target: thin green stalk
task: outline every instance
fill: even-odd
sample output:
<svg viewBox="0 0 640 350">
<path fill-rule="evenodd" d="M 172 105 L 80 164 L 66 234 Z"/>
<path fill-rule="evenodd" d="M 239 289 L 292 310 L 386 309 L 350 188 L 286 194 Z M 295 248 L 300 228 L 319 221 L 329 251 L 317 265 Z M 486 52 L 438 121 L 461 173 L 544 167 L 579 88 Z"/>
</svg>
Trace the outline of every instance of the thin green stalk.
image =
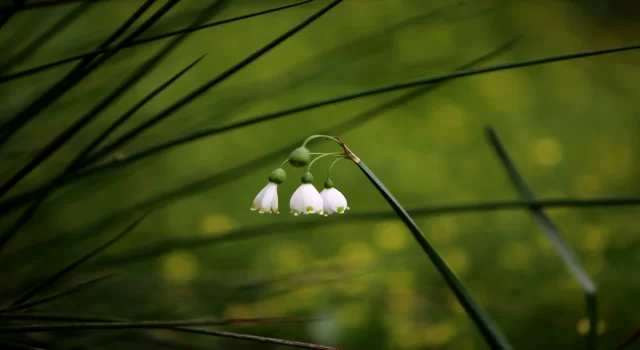
<svg viewBox="0 0 640 350">
<path fill-rule="evenodd" d="M 564 261 L 565 265 L 574 278 L 578 281 L 585 295 L 586 303 L 586 313 L 590 323 L 589 332 L 586 340 L 586 348 L 592 350 L 597 347 L 597 288 L 595 283 L 582 265 L 577 255 L 574 253 L 569 244 L 563 237 L 560 231 L 552 220 L 543 212 L 541 208 L 528 208 L 531 214 L 536 222 L 543 230 L 553 245 L 559 257 Z M 523 200 L 532 201 L 535 197 L 533 190 L 529 187 L 509 156 L 505 148 L 492 128 L 488 126 L 486 129 L 488 140 L 495 150 L 508 174 L 513 186 Z"/>
<path fill-rule="evenodd" d="M 183 107 L 212 88 L 225 80 L 282 43 L 312 23 L 341 2 L 343 0 L 335 0 L 330 3 L 299 24 L 278 37 L 263 47 L 228 69 L 216 77 L 204 84 L 194 91 L 190 93 L 177 102 L 167 108 L 154 117 L 139 125 L 96 152 L 93 156 L 87 159 L 86 163 L 90 164 L 100 158 L 117 148 L 122 146 L 134 139 L 139 134 L 156 124 L 166 119 Z"/>
<path fill-rule="evenodd" d="M 99 246 L 87 254 L 62 269 L 25 293 L 9 304 L 9 307 L 21 305 L 27 302 L 32 297 L 45 290 L 67 275 L 69 273 L 88 260 L 99 254 L 103 251 L 123 238 L 129 233 L 144 219 L 146 215 L 143 215 L 123 230 L 113 238 Z"/>
<path fill-rule="evenodd" d="M 85 57 L 67 74 L 55 84 L 31 103 L 23 110 L 2 125 L 0 139 L 0 147 L 6 143 L 17 131 L 33 118 L 41 111 L 60 97 L 89 74 L 91 70 L 96 68 L 107 60 L 117 52 L 117 48 L 99 58 L 97 54 Z M 134 23 L 138 19 L 147 11 L 156 0 L 147 0 L 144 4 L 140 6 L 136 12 L 131 16 L 105 41 L 98 48 L 105 48 L 114 42 L 130 28 Z M 157 13 L 164 13 L 179 0 L 172 0 L 160 9 Z M 142 27 L 147 28 L 160 17 L 154 16 L 143 23 Z M 135 38 L 132 34 L 122 40 L 125 43 Z M 138 29 L 135 33 L 141 33 Z M 0 196 L 4 193 L 0 190 Z"/>
<path fill-rule="evenodd" d="M 117 276 L 117 274 L 109 274 L 95 278 L 70 286 L 61 291 L 40 299 L 33 300 L 16 305 L 11 305 L 4 307 L 0 307 L 0 319 L 4 319 L 4 315 L 2 313 L 18 311 L 22 312 L 23 311 L 49 302 L 79 291 L 83 290 L 88 287 L 103 281 Z"/>
<path fill-rule="evenodd" d="M 202 25 L 191 28 L 191 27 L 165 33 L 145 38 L 133 40 L 130 43 L 120 46 L 120 49 L 124 49 L 186 33 L 191 33 L 200 30 L 210 28 L 216 26 L 275 12 L 306 4 L 315 0 L 306 0 L 298 2 L 243 15 Z M 94 55 L 104 53 L 113 48 L 101 48 L 96 50 L 82 54 L 70 57 L 18 72 L 0 76 L 0 83 L 6 82 L 43 71 L 52 68 L 88 57 Z"/>
<path fill-rule="evenodd" d="M 118 162 L 118 166 L 136 161 L 166 150 L 203 138 L 231 131 L 236 129 L 277 119 L 290 115 L 317 108 L 360 98 L 397 90 L 420 86 L 427 84 L 438 83 L 459 78 L 500 71 L 557 62 L 613 53 L 640 49 L 640 45 L 632 45 L 608 49 L 584 52 L 550 57 L 539 59 L 504 64 L 482 68 L 473 68 L 435 76 L 416 79 L 405 82 L 397 83 L 376 88 L 335 97 L 253 117 L 242 121 L 224 126 L 209 128 L 153 146 L 128 156 L 125 160 Z"/>
<path fill-rule="evenodd" d="M 394 210 L 397 215 L 412 233 L 414 237 L 437 269 L 468 315 L 474 323 L 491 349 L 512 349 L 511 345 L 491 319 L 474 299 L 463 284 L 457 277 L 444 260 L 430 243 L 408 213 L 370 169 L 359 159 L 355 158 L 354 162 L 371 182 Z"/>
<path fill-rule="evenodd" d="M 329 135 L 334 134 L 341 134 L 354 129 L 392 109 L 410 102 L 437 88 L 451 81 L 446 81 L 440 83 L 419 87 L 400 96 L 357 115 L 335 126 L 322 131 L 321 134 Z M 304 140 L 300 140 L 265 155 L 257 159 L 252 160 L 218 175 L 225 179 L 236 179 L 261 164 L 265 165 L 296 147 Z M 127 158 L 100 165 L 74 173 L 61 179 L 59 185 L 68 184 L 72 182 L 103 171 L 110 170 L 128 164 Z M 7 213 L 18 208 L 37 196 L 46 189 L 46 185 L 37 189 L 29 191 L 0 202 L 0 213 Z M 512 47 L 520 38 L 516 37 L 487 53 L 461 66 L 457 70 L 468 69 L 497 56 Z M 220 186 L 227 182 L 216 178 L 215 186 Z"/>
</svg>

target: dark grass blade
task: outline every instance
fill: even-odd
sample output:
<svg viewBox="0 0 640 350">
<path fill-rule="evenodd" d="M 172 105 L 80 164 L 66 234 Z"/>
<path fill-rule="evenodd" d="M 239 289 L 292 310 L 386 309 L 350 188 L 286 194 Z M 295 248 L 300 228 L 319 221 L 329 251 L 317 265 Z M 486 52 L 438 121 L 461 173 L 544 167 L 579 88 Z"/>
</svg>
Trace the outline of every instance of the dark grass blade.
<svg viewBox="0 0 640 350">
<path fill-rule="evenodd" d="M 639 329 L 636 331 L 623 343 L 617 347 L 616 346 L 616 350 L 622 350 L 624 349 L 631 344 L 640 339 L 640 329 Z"/>
<path fill-rule="evenodd" d="M 266 53 L 273 49 L 312 23 L 337 5 L 343 0 L 335 0 L 302 22 L 278 37 L 263 47 L 241 61 L 218 76 L 204 84 L 200 87 L 163 111 L 157 115 L 133 129 L 94 154 L 87 162 L 94 161 L 105 154 L 121 146 L 134 139 L 137 135 L 172 115 L 178 110 L 237 72 Z"/>
<path fill-rule="evenodd" d="M 23 304 L 36 295 L 47 289 L 85 262 L 90 259 L 99 254 L 110 246 L 122 239 L 136 227 L 147 215 L 143 215 L 127 227 L 116 236 L 74 262 L 68 265 L 35 287 L 31 289 L 9 304 L 10 306 L 14 306 Z"/>
<path fill-rule="evenodd" d="M 48 7 L 54 6 L 71 4 L 81 2 L 92 2 L 105 1 L 103 0 L 31 0 L 29 3 L 21 5 L 18 9 L 18 11 Z M 0 10 L 4 10 L 4 7 L 0 7 Z M 26 1 L 22 1 L 23 3 Z"/>
<path fill-rule="evenodd" d="M 96 54 L 83 58 L 74 68 L 52 87 L 44 93 L 23 110 L 2 125 L 0 136 L 0 147 L 6 143 L 17 131 L 41 111 L 60 97 L 67 91 L 80 81 L 93 69 L 97 68 L 99 64 L 103 63 L 113 55 L 118 50 L 114 50 L 97 59 L 91 70 L 87 70 L 87 66 L 99 55 Z M 131 16 L 105 41 L 98 48 L 106 48 L 124 33 L 156 0 L 148 0 Z M 129 36 L 123 40 L 127 42 L 134 39 L 134 36 Z M 149 23 L 151 19 L 144 22 Z M 2 191 L 0 191 L 0 196 L 2 195 Z"/>
<path fill-rule="evenodd" d="M 0 346 L 2 346 L 2 349 L 11 350 L 45 350 L 45 349 L 38 347 L 31 346 L 24 344 L 4 339 L 0 339 Z"/>
<path fill-rule="evenodd" d="M 15 305 L 0 308 L 0 319 L 4 319 L 3 313 L 8 312 L 21 311 L 35 307 L 49 302 L 79 291 L 83 290 L 87 287 L 92 286 L 95 284 L 103 281 L 118 276 L 115 274 L 107 274 L 109 275 L 102 276 L 95 278 L 70 286 L 59 292 L 53 294 L 49 296 Z"/>
<path fill-rule="evenodd" d="M 586 298 L 586 312 L 590 322 L 589 332 L 587 338 L 587 349 L 595 349 L 597 341 L 597 298 L 596 300 L 597 287 L 582 265 L 579 259 L 566 241 L 553 221 L 543 212 L 541 208 L 530 207 L 529 210 L 536 223 L 541 227 L 553 245 L 557 253 L 564 263 L 569 271 L 581 286 Z M 530 201 L 536 197 L 533 192 L 517 169 L 497 135 L 491 126 L 486 128 L 488 140 L 495 150 L 507 172 L 512 183 L 521 198 Z"/>
<path fill-rule="evenodd" d="M 67 173 L 77 168 L 80 162 L 83 162 L 87 155 L 102 142 L 117 128 L 129 119 L 134 114 L 148 102 L 178 79 L 201 61 L 206 55 L 206 54 L 200 57 L 177 73 L 164 83 L 151 92 L 131 108 L 115 121 L 106 129 L 87 147 L 85 151 L 80 154 Z"/>
<path fill-rule="evenodd" d="M 319 134 L 340 134 L 356 128 L 388 111 L 410 102 L 448 83 L 445 81 L 441 83 L 417 87 L 413 90 L 358 115 L 334 127 L 324 130 Z M 227 171 L 213 178 L 217 181 L 206 181 L 214 186 L 219 186 L 228 181 L 247 173 L 251 169 L 261 165 L 266 165 L 270 162 L 275 161 L 283 155 L 288 153 L 304 141 L 300 139 L 282 148 Z M 23 204 L 36 197 L 45 190 L 45 185 L 43 187 L 21 194 L 0 202 L 0 213 L 5 213 L 18 208 Z M 124 165 L 122 162 L 127 162 L 127 158 L 119 161 L 105 164 L 80 172 L 69 175 L 60 180 L 60 185 L 67 184 L 94 174 Z M 503 53 L 517 43 L 520 38 L 516 37 L 484 55 L 473 60 L 457 69 L 460 70 L 470 68 L 485 62 Z M 187 186 L 185 189 L 198 187 L 196 182 L 195 186 Z"/>
<path fill-rule="evenodd" d="M 171 239 L 147 245 L 143 248 L 134 249 L 111 258 L 102 258 L 95 262 L 100 265 L 109 266 L 126 265 L 160 256 L 175 249 L 194 249 L 203 248 L 212 245 L 229 243 L 281 234 L 288 234 L 321 227 L 359 222 L 374 222 L 394 219 L 398 216 L 395 212 L 381 211 L 380 212 L 356 213 L 351 213 L 347 216 L 332 218 L 327 218 L 323 221 L 286 223 L 277 223 L 266 225 L 244 227 L 231 230 L 218 237 L 204 238 L 191 238 Z M 547 208 L 577 208 L 600 207 L 635 206 L 640 205 L 640 198 L 625 200 L 618 199 L 570 200 L 510 201 L 501 201 L 476 204 L 465 204 L 448 206 L 416 208 L 407 210 L 412 217 L 426 217 L 507 210 L 526 210 L 532 207 Z M 38 245 L 48 245 L 49 241 Z"/>
<path fill-rule="evenodd" d="M 209 128 L 153 146 L 129 156 L 118 164 L 131 163 L 171 148 L 203 138 L 227 132 L 240 128 L 280 118 L 297 113 L 329 105 L 378 94 L 429 84 L 442 82 L 458 78 L 493 72 L 575 59 L 626 51 L 640 49 L 640 45 L 632 45 L 608 49 L 584 52 L 550 57 L 539 59 L 503 64 L 482 68 L 469 69 L 436 76 L 417 79 L 344 95 L 310 103 L 303 105 L 250 118 L 246 120 L 220 127 Z"/>
<path fill-rule="evenodd" d="M 182 34 L 195 32 L 196 31 L 213 27 L 220 25 L 271 13 L 287 9 L 308 3 L 315 0 L 305 0 L 299 2 L 256 12 L 235 17 L 206 24 L 165 33 L 145 38 L 134 40 L 126 44 L 120 46 L 120 49 L 128 48 Z M 70 57 L 18 72 L 0 76 L 0 83 L 6 82 L 43 71 L 52 68 L 98 54 L 106 52 L 110 48 L 99 48 L 99 49 L 86 53 Z"/>
<path fill-rule="evenodd" d="M 185 39 L 188 33 L 174 39 L 159 52 L 137 69 L 122 83 L 91 110 L 61 133 L 17 173 L 8 180 L 0 189 L 0 197 L 45 160 L 105 109 L 160 63 L 163 59 Z M 11 227 L 0 236 L 0 251 L 11 238 L 30 220 L 46 197 L 57 184 L 64 179 L 68 172 L 76 166 L 80 159 L 84 158 L 92 149 L 87 146 L 71 163 L 65 170 L 46 185 L 44 190 L 36 199 L 22 214 Z M 195 26 L 209 19 L 214 13 L 220 9 L 220 4 L 225 4 L 224 0 L 215 2 L 199 15 L 192 25 Z"/>
<path fill-rule="evenodd" d="M 473 298 L 466 288 L 435 249 L 428 241 L 420 229 L 408 213 L 370 169 L 361 161 L 355 157 L 354 161 L 359 168 L 376 188 L 394 210 L 413 235 L 444 279 L 451 290 L 455 295 L 459 302 L 478 329 L 490 348 L 495 349 L 511 349 L 511 346 L 499 329 L 481 307 Z"/>
<path fill-rule="evenodd" d="M 93 5 L 87 1 L 64 16 L 50 28 L 36 39 L 30 43 L 23 49 L 8 61 L 4 63 L 0 69 L 0 72 L 5 72 L 12 68 L 16 64 L 21 62 L 30 56 L 39 48 L 49 40 L 68 27 L 80 16 L 84 14 Z"/>
<path fill-rule="evenodd" d="M 52 321 L 80 320 L 89 319 L 95 320 L 92 322 L 57 324 L 48 324 L 24 326 L 20 329 L 21 326 L 16 326 L 8 333 L 28 332 L 33 331 L 33 328 L 25 330 L 24 327 L 36 327 L 48 331 L 88 330 L 86 329 L 97 330 L 147 328 L 155 328 L 170 329 L 181 332 L 230 338 L 283 345 L 302 348 L 317 349 L 337 349 L 332 347 L 281 339 L 263 337 L 251 335 L 217 331 L 188 328 L 179 326 L 192 325 L 210 325 L 220 326 L 242 324 L 292 323 L 322 321 L 322 319 L 305 317 L 286 317 L 268 318 L 242 319 L 208 320 L 164 321 L 147 321 L 129 322 L 120 318 L 86 318 L 82 316 L 69 316 L 65 315 L 59 316 L 55 315 L 44 315 L 40 317 L 37 314 L 35 318 L 29 318 L 29 315 L 10 315 L 6 317 L 16 320 L 32 320 L 36 319 Z"/>
<path fill-rule="evenodd" d="M 6 314 L 0 315 L 0 320 L 17 321 L 37 321 L 60 322 L 121 322 L 126 321 L 128 319 L 108 317 L 100 317 L 81 315 L 70 314 L 46 313 L 36 313 L 24 314 L 18 313 L 16 314 Z"/>
<path fill-rule="evenodd" d="M 15 0 L 11 6 L 3 8 L 4 12 L 0 13 L 0 29 L 9 21 L 12 16 L 24 6 L 24 0 Z"/>
</svg>

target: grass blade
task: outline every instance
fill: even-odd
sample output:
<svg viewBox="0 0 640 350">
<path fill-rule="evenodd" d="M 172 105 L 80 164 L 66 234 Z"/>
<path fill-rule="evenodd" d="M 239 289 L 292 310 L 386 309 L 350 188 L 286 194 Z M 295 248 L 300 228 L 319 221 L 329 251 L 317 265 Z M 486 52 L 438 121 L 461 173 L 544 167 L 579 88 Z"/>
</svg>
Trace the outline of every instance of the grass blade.
<svg viewBox="0 0 640 350">
<path fill-rule="evenodd" d="M 122 321 L 82 322 L 47 324 L 35 324 L 15 326 L 8 326 L 0 328 L 0 333 L 50 332 L 57 331 L 86 330 L 103 330 L 126 329 L 157 328 L 170 328 L 184 326 L 224 326 L 242 324 L 294 323 L 305 322 L 312 322 L 320 320 L 316 318 L 294 318 L 278 317 L 276 318 L 258 318 L 236 319 L 204 319 L 182 320 L 160 321 Z"/>
<path fill-rule="evenodd" d="M 51 301 L 70 294 L 74 293 L 92 285 L 117 276 L 115 273 L 106 275 L 91 279 L 66 288 L 64 290 L 46 297 L 16 305 L 4 307 L 0 308 L 0 314 L 6 312 L 21 311 L 43 304 L 47 303 Z M 3 314 L 0 318 L 4 319 Z"/>
<path fill-rule="evenodd" d="M 510 349 L 512 348 L 497 326 L 476 302 L 459 279 L 443 259 L 428 241 L 420 229 L 408 213 L 370 169 L 361 161 L 353 155 L 352 159 L 360 169 L 385 199 L 408 228 L 444 279 L 451 290 L 455 295 L 459 302 L 478 329 L 490 348 L 495 349 Z M 345 147 L 345 152 L 349 149 Z"/>
<path fill-rule="evenodd" d="M 93 69 L 97 68 L 99 64 L 103 63 L 114 54 L 117 50 L 108 53 L 99 58 L 89 70 L 85 69 L 97 55 L 93 55 L 86 57 L 80 62 L 66 75 L 52 87 L 34 101 L 22 111 L 2 125 L 0 137 L 0 147 L 6 143 L 11 137 L 17 131 L 46 107 L 63 95 L 63 94 L 80 81 Z M 156 0 L 148 0 L 131 16 L 104 42 L 98 48 L 105 48 L 122 35 Z M 135 37 L 130 36 L 123 41 L 131 40 Z M 144 23 L 149 23 L 149 19 Z"/>
<path fill-rule="evenodd" d="M 177 146 L 203 138 L 231 131 L 240 128 L 280 118 L 297 113 L 329 105 L 387 92 L 419 86 L 427 84 L 437 83 L 459 78 L 493 72 L 563 61 L 632 50 L 640 49 L 640 45 L 632 45 L 608 49 L 584 52 L 550 57 L 539 59 L 503 64 L 482 68 L 469 69 L 430 77 L 421 78 L 344 95 L 310 103 L 303 105 L 254 117 L 235 123 L 220 127 L 215 127 L 206 129 L 150 147 L 130 156 L 118 164 L 123 164 L 133 162 Z"/>
<path fill-rule="evenodd" d="M 148 102 L 165 89 L 200 62 L 207 54 L 201 56 L 189 65 L 177 73 L 164 83 L 151 92 L 131 108 L 115 121 L 106 129 L 87 147 L 85 151 L 80 154 L 67 173 L 78 167 L 80 163 L 85 161 L 86 156 L 111 134 L 118 127 L 125 122 L 134 114 Z"/>
<path fill-rule="evenodd" d="M 135 228 L 147 215 L 143 215 L 127 227 L 116 236 L 74 262 L 68 265 L 35 287 L 31 289 L 9 304 L 11 306 L 20 305 L 25 303 L 32 297 L 45 290 L 64 277 L 69 273 L 88 260 L 97 255 L 109 247 L 123 238 Z"/>
<path fill-rule="evenodd" d="M 27 321 L 39 321 L 62 322 L 118 322 L 127 321 L 126 319 L 118 318 L 110 318 L 87 316 L 83 315 L 61 314 L 54 313 L 54 314 L 39 313 L 33 314 L 21 314 L 4 314 L 1 316 L 2 320 Z"/>
<path fill-rule="evenodd" d="M 640 339 L 640 329 L 639 329 L 633 333 L 627 340 L 616 348 L 616 350 L 622 350 L 632 343 Z"/>
<path fill-rule="evenodd" d="M 3 339 L 0 339 L 0 346 L 1 344 L 3 349 L 20 350 L 45 350 L 45 349 L 37 347 L 30 346 L 25 344 L 15 342 Z"/>
<path fill-rule="evenodd" d="M 536 223 L 541 227 L 553 245 L 558 255 L 563 261 L 570 272 L 580 285 L 585 295 L 586 301 L 586 311 L 590 324 L 589 332 L 587 338 L 587 349 L 595 349 L 597 341 L 597 301 L 596 297 L 597 289 L 595 284 L 582 265 L 579 259 L 562 236 L 558 228 L 548 216 L 543 212 L 541 208 L 530 207 L 529 210 Z M 487 126 L 486 133 L 489 141 L 497 153 L 503 166 L 506 170 L 513 185 L 523 200 L 534 200 L 534 194 L 532 190 L 526 183 L 524 179 L 509 156 L 504 146 L 503 146 L 493 128 Z"/>
<path fill-rule="evenodd" d="M 352 130 L 394 108 L 401 106 L 422 96 L 447 83 L 446 82 L 419 87 L 400 96 L 364 112 L 334 127 L 329 128 L 319 133 L 322 134 L 342 134 L 347 131 Z M 287 153 L 301 143 L 304 140 L 298 140 L 287 146 L 220 174 L 217 181 L 206 181 L 219 186 L 229 181 L 225 179 L 233 179 L 248 173 L 246 169 L 251 169 L 261 164 L 265 165 Z M 7 213 L 18 208 L 23 204 L 36 197 L 45 190 L 47 186 L 43 186 L 37 189 L 18 195 L 0 202 L 0 213 Z M 60 180 L 59 185 L 67 184 L 94 174 L 100 172 L 112 169 L 127 164 L 129 157 L 119 161 L 103 164 L 84 171 L 74 173 Z M 519 41 L 521 37 L 516 37 L 484 55 L 473 60 L 457 69 L 460 70 L 470 68 L 485 62 L 505 52 Z M 193 185 L 185 188 L 195 188 Z"/>
<path fill-rule="evenodd" d="M 146 38 L 133 40 L 126 44 L 120 46 L 119 49 L 128 48 L 182 34 L 195 32 L 196 31 L 213 27 L 220 25 L 271 13 L 287 9 L 308 3 L 315 0 L 305 0 L 299 2 L 243 15 L 198 26 L 186 28 L 157 35 Z M 0 83 L 6 82 L 43 71 L 71 62 L 76 61 L 94 55 L 100 54 L 106 52 L 112 48 L 99 48 L 99 49 L 86 53 L 66 58 L 39 66 L 14 73 L 0 76 Z"/>
<path fill-rule="evenodd" d="M 7 62 L 2 65 L 0 72 L 5 72 L 12 68 L 16 64 L 23 61 L 37 50 L 41 46 L 57 34 L 64 30 L 89 9 L 92 4 L 88 2 L 86 2 L 69 13 L 64 16 L 56 23 L 44 33 L 27 45 L 27 46 L 14 56 L 10 58 Z"/>
<path fill-rule="evenodd" d="M 294 35 L 319 18 L 341 2 L 343 0 L 335 0 L 302 22 L 278 37 L 260 49 L 250 55 L 213 79 L 204 84 L 200 87 L 177 102 L 168 107 L 157 115 L 133 129 L 97 152 L 89 161 L 94 161 L 98 158 L 120 146 L 125 144 L 133 139 L 140 133 L 172 115 L 176 111 L 218 84 L 225 80 L 240 70 Z"/>
</svg>

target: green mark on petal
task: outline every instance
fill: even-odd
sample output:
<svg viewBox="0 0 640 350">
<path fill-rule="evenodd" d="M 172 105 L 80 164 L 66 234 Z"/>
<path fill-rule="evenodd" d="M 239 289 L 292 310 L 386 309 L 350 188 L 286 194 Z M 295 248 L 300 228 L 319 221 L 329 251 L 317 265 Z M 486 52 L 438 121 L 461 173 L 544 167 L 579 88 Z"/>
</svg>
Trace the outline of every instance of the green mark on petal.
<svg viewBox="0 0 640 350">
<path fill-rule="evenodd" d="M 264 211 L 265 211 L 263 206 L 260 206 L 259 211 L 259 213 L 264 213 Z"/>
<path fill-rule="evenodd" d="M 345 209 L 343 206 L 339 206 L 337 209 L 338 214 L 339 213 L 343 213 Z"/>
<path fill-rule="evenodd" d="M 306 206 L 306 211 L 310 213 L 314 212 L 314 210 L 312 206 L 308 206 L 307 208 Z"/>
<path fill-rule="evenodd" d="M 251 206 L 251 210 L 255 210 L 256 208 L 256 206 L 254 202 Z"/>
</svg>

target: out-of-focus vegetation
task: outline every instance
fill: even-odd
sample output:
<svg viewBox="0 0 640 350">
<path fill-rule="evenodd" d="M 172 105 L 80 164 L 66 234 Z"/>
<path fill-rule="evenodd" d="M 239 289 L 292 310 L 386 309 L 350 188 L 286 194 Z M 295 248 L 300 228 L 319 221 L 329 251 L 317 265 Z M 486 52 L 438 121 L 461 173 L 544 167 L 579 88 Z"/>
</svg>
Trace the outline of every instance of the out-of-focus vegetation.
<svg viewBox="0 0 640 350">
<path fill-rule="evenodd" d="M 194 141 L 113 170 L 101 172 L 55 190 L 0 255 L 1 292 L 3 303 L 108 239 L 145 211 L 150 214 L 131 234 L 80 269 L 90 278 L 105 270 L 121 275 L 42 307 L 41 312 L 138 319 L 249 318 L 284 316 L 318 316 L 323 322 L 224 327 L 239 332 L 324 344 L 346 349 L 483 349 L 487 347 L 434 268 L 401 222 L 392 215 L 363 217 L 364 212 L 391 212 L 384 200 L 350 162 L 338 163 L 333 170 L 333 181 L 349 200 L 350 212 L 339 217 L 294 217 L 288 214 L 289 197 L 298 185 L 302 170 L 287 168 L 288 180 L 279 188 L 281 215 L 259 215 L 249 210 L 252 199 L 266 183 L 269 172 L 285 160 L 290 148 L 252 166 L 244 166 L 272 152 L 332 127 L 408 209 L 519 199 L 500 162 L 484 136 L 484 125 L 493 125 L 517 166 L 540 199 L 640 197 L 640 121 L 640 53 L 633 51 L 457 79 L 354 124 L 340 125 L 409 91 L 397 91 L 315 109 Z M 519 37 L 517 43 L 481 66 L 638 43 L 640 5 L 628 1 L 586 2 L 539 0 L 420 1 L 346 0 L 306 28 L 114 153 L 109 159 L 119 159 L 156 144 L 208 128 L 238 122 L 268 112 L 399 81 L 452 71 Z M 518 209 L 414 216 L 428 238 L 498 324 L 516 349 L 581 349 L 590 325 L 584 314 L 584 296 L 544 234 L 524 208 Z M 244 58 L 328 3 L 317 0 L 293 8 L 192 33 L 145 77 L 2 198 L 7 199 L 45 184 L 97 135 L 144 96 L 203 54 L 208 56 L 149 103 L 106 140 L 116 139 Z M 609 349 L 621 343 L 640 323 L 640 279 L 636 276 L 640 257 L 640 207 L 553 208 L 545 211 L 558 226 L 599 287 L 599 347 Z M 0 70 L 6 75 L 95 49 L 141 5 L 143 1 L 103 0 L 17 11 L 0 30 Z M 24 126 L 0 151 L 0 180 L 6 181 L 55 136 L 99 102 L 137 68 L 166 45 L 167 39 L 122 50 Z M 79 333 L 33 333 L 31 338 L 46 344 L 57 340 L 57 348 L 130 348 L 159 343 L 240 349 L 269 348 L 273 346 L 159 330 Z M 0 84 L 0 121 L 8 121 L 73 68 L 72 63 Z M 144 34 L 143 38 L 187 27 L 210 2 L 182 0 Z M 213 21 L 282 5 L 287 1 L 227 1 Z M 1 214 L 0 229 L 8 229 L 22 211 Z M 314 166 L 319 176 L 325 170 L 322 160 Z M 149 254 L 130 255 L 146 248 Z"/>
</svg>

